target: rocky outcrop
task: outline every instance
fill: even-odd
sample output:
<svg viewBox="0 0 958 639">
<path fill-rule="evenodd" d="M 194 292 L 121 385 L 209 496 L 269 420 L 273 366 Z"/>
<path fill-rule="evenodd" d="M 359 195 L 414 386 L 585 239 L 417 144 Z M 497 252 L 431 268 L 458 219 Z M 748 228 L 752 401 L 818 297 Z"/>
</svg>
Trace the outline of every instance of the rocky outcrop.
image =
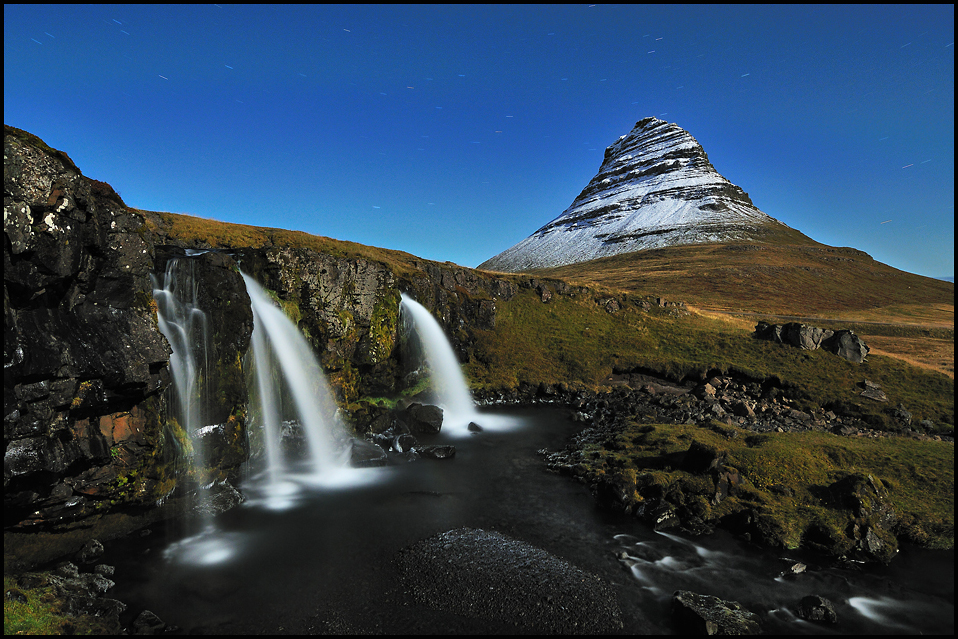
<svg viewBox="0 0 958 639">
<path fill-rule="evenodd" d="M 116 503 L 152 504 L 170 489 L 169 477 L 151 460 L 161 452 L 162 426 L 169 346 L 158 330 L 150 278 L 154 250 L 144 233 L 142 217 L 131 211 L 108 185 L 85 177 L 65 154 L 53 151 L 32 135 L 7 127 L 4 138 L 4 304 L 5 330 L 4 353 L 5 526 L 66 525 L 107 510 Z"/>
<path fill-rule="evenodd" d="M 759 322 L 756 326 L 754 333 L 756 338 L 767 340 L 792 346 L 806 350 L 815 350 L 820 348 L 837 355 L 851 362 L 860 364 L 864 362 L 870 349 L 853 331 L 846 329 L 841 329 L 837 331 L 810 326 L 799 322 L 792 322 L 781 325 Z"/>
<path fill-rule="evenodd" d="M 76 564 L 64 560 L 53 571 L 24 573 L 17 578 L 16 585 L 5 593 L 6 598 L 26 603 L 29 597 L 27 593 L 49 591 L 59 602 L 59 613 L 64 619 L 62 628 L 63 634 L 123 634 L 120 616 L 127 608 L 126 604 L 114 598 L 115 594 L 111 591 L 116 584 L 112 579 L 114 567 L 106 564 L 98 564 L 89 572 L 82 572 Z M 46 604 L 49 594 L 43 600 Z"/>
<path fill-rule="evenodd" d="M 358 257 L 342 257 L 305 248 L 270 247 L 259 249 L 239 249 L 234 252 L 242 268 L 275 293 L 287 314 L 292 317 L 314 347 L 341 402 L 348 403 L 361 396 L 376 396 L 394 392 L 404 385 L 403 378 L 419 364 L 404 360 L 407 352 L 403 345 L 413 336 L 409 329 L 402 326 L 400 315 L 400 293 L 405 292 L 431 310 L 445 329 L 461 361 L 469 361 L 475 342 L 475 330 L 491 330 L 495 326 L 496 300 L 513 298 L 519 288 L 512 282 L 453 265 L 413 260 L 411 270 L 399 270 L 382 263 Z"/>
<path fill-rule="evenodd" d="M 867 559 L 879 559 L 885 562 L 890 561 L 898 551 L 898 542 L 892 530 L 899 517 L 889 498 L 888 491 L 882 482 L 872 476 L 858 473 L 848 476 L 830 485 L 827 490 L 827 498 L 837 507 L 850 510 L 854 517 L 845 534 L 853 541 L 852 555 Z"/>
<path fill-rule="evenodd" d="M 547 394 L 543 389 L 531 389 L 516 401 L 562 403 L 574 409 L 573 419 L 587 425 L 562 451 L 541 451 L 550 469 L 585 482 L 601 504 L 634 515 L 656 529 L 681 528 L 693 534 L 705 534 L 720 526 L 764 546 L 782 547 L 785 542 L 784 527 L 762 508 L 749 505 L 735 513 L 715 519 L 713 510 L 731 496 L 737 497 L 762 478 L 750 477 L 728 463 L 726 449 L 692 439 L 684 451 L 664 454 L 646 469 L 607 467 L 593 473 L 594 451 L 605 448 L 629 456 L 619 438 L 626 423 L 637 423 L 638 436 L 630 436 L 631 445 L 642 448 L 642 439 L 664 424 L 693 424 L 723 436 L 728 441 L 743 441 L 748 447 L 761 446 L 770 432 L 795 432 L 819 431 L 854 437 L 883 437 L 892 433 L 872 430 L 859 418 L 822 409 L 810 412 L 798 410 L 778 386 L 716 376 L 697 385 L 681 387 L 663 383 L 656 391 L 645 375 L 640 389 L 622 385 L 600 394 L 557 387 Z M 898 550 L 897 534 L 911 534 L 894 527 L 898 518 L 883 484 L 875 478 L 851 475 L 822 490 L 821 500 L 842 513 L 848 525 L 827 528 L 811 522 L 800 543 L 817 551 L 836 557 L 888 563 Z M 785 499 L 795 494 L 788 485 L 774 484 L 765 487 L 769 500 Z M 733 415 L 734 405 L 750 409 L 741 415 Z M 929 439 L 942 439 L 907 430 L 913 436 Z M 658 471 L 663 468 L 681 471 L 667 476 Z M 738 427 L 754 433 L 742 437 Z"/>
<path fill-rule="evenodd" d="M 209 392 L 208 426 L 201 435 L 209 452 L 217 486 L 247 459 L 245 428 L 246 385 L 240 358 L 249 346 L 253 315 L 233 258 L 221 253 L 189 255 L 179 248 L 156 246 L 142 214 L 127 207 L 109 185 L 85 177 L 66 154 L 49 148 L 35 136 L 6 126 L 4 177 L 4 329 L 4 494 L 6 531 L 72 531 L 57 552 L 66 553 L 85 540 L 82 532 L 94 526 L 105 539 L 160 517 L 156 506 L 167 501 L 184 475 L 182 461 L 186 433 L 172 416 L 167 390 L 171 384 L 169 343 L 160 331 L 154 285 L 161 286 L 165 269 L 179 259 L 189 260 L 198 303 L 210 317 L 209 370 L 203 375 Z M 19 560 L 30 563 L 18 537 Z"/>
<path fill-rule="evenodd" d="M 838 619 L 833 603 L 829 600 L 823 597 L 816 595 L 807 595 L 801 599 L 798 605 L 797 610 L 799 617 L 808 621 L 830 623 L 837 623 Z"/>
<path fill-rule="evenodd" d="M 751 635 L 762 633 L 758 615 L 746 610 L 739 602 L 726 601 L 714 596 L 680 590 L 674 593 L 672 599 L 672 610 L 674 622 L 679 633 L 699 635 Z"/>
</svg>

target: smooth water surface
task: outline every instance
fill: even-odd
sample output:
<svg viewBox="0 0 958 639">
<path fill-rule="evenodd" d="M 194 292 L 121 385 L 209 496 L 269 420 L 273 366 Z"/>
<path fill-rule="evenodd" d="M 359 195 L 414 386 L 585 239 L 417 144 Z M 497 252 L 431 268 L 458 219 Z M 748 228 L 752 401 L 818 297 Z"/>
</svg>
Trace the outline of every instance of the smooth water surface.
<svg viewBox="0 0 958 639">
<path fill-rule="evenodd" d="M 516 426 L 510 431 L 485 431 L 469 437 L 439 435 L 422 443 L 452 442 L 458 449 L 453 460 L 423 460 L 384 468 L 356 470 L 365 480 L 296 491 L 296 501 L 282 512 L 261 506 L 256 499 L 219 517 L 212 538 L 176 539 L 172 529 L 112 544 L 104 560 L 117 566 L 117 595 L 130 605 L 130 616 L 145 608 L 187 632 L 230 633 L 515 633 L 508 620 L 474 620 L 424 608 L 405 595 L 394 560 L 397 552 L 425 537 L 462 526 L 493 530 L 532 543 L 606 579 L 616 589 L 627 633 L 672 633 L 669 609 L 671 592 L 684 588 L 737 601 L 762 616 L 765 633 L 862 634 L 953 633 L 954 585 L 953 553 L 903 552 L 890 568 L 867 571 L 816 569 L 811 558 L 764 552 L 721 533 L 703 539 L 656 533 L 630 517 L 599 509 L 585 487 L 569 478 L 548 473 L 537 449 L 559 449 L 578 428 L 561 409 L 543 407 L 480 412 L 498 418 L 509 415 Z M 805 594 L 823 595 L 835 603 L 841 623 L 829 627 L 796 620 L 793 610 Z M 810 572 L 787 579 L 779 575 L 799 558 L 811 566 Z M 179 551 L 165 554 L 172 542 Z M 197 552 L 182 553 L 183 545 Z"/>
</svg>

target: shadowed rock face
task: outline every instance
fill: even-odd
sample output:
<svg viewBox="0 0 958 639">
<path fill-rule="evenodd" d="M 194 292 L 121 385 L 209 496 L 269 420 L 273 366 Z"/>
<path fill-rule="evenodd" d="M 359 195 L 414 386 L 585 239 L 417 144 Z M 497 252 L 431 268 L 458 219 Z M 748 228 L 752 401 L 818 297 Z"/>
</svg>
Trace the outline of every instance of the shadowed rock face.
<svg viewBox="0 0 958 639">
<path fill-rule="evenodd" d="M 480 265 L 481 269 L 515 271 L 565 265 L 617 254 L 676 245 L 737 240 L 760 236 L 765 226 L 784 226 L 756 208 L 746 193 L 720 175 L 710 163 L 704 150 L 690 134 L 676 125 L 654 118 L 647 118 L 636 123 L 632 131 L 607 148 L 599 171 L 566 211 L 525 240 Z"/>
<path fill-rule="evenodd" d="M 176 435 L 170 432 L 165 391 L 171 382 L 168 367 L 171 348 L 159 330 L 151 274 L 167 260 L 166 252 L 160 258 L 141 215 L 127 207 L 109 185 L 84 177 L 66 154 L 49 148 L 37 137 L 7 126 L 4 138 L 4 422 L 4 517 L 7 530 L 77 530 L 108 513 L 151 510 L 176 487 Z M 205 295 L 216 329 L 213 351 L 216 372 L 210 383 L 223 401 L 209 417 L 232 434 L 214 462 L 221 469 L 236 467 L 246 459 L 242 436 L 246 390 L 239 359 L 248 346 L 252 323 L 248 299 L 231 257 L 211 254 L 198 257 Z M 101 529 L 100 534 L 108 538 L 112 531 Z"/>
<path fill-rule="evenodd" d="M 168 383 L 169 347 L 156 326 L 150 280 L 153 248 L 141 233 L 144 220 L 126 207 L 110 186 L 85 178 L 65 154 L 53 151 L 32 135 L 7 128 L 4 139 L 4 227 L 6 238 L 4 257 L 4 352 L 5 524 L 55 523 L 80 518 L 96 509 L 98 499 L 115 498 L 116 477 L 136 466 L 154 450 L 159 393 Z"/>
</svg>

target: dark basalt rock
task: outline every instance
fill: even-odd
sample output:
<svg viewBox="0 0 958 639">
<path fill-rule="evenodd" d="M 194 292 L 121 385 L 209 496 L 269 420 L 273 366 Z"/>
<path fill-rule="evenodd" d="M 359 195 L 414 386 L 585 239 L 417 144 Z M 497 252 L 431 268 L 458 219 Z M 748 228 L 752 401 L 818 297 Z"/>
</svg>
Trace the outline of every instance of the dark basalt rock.
<svg viewBox="0 0 958 639">
<path fill-rule="evenodd" d="M 855 518 L 849 527 L 847 534 L 854 544 L 852 555 L 857 558 L 873 561 L 889 562 L 898 552 L 898 542 L 892 530 L 899 517 L 889 498 L 888 491 L 881 481 L 870 475 L 854 473 L 830 485 L 827 490 L 828 498 L 836 505 L 851 510 Z"/>
<path fill-rule="evenodd" d="M 17 580 L 18 587 L 27 589 L 50 588 L 55 596 L 62 614 L 75 617 L 83 615 L 87 615 L 99 618 L 97 624 L 101 630 L 113 634 L 121 634 L 120 616 L 127 608 L 126 604 L 105 595 L 116 585 L 102 573 L 113 573 L 112 566 L 98 565 L 93 572 L 81 572 L 76 565 L 70 562 L 61 562 L 53 572 L 28 572 L 19 576 Z"/>
<path fill-rule="evenodd" d="M 159 329 L 151 275 L 173 259 L 188 257 L 180 248 L 155 246 L 154 237 L 141 212 L 128 208 L 109 185 L 84 177 L 69 158 L 28 133 L 6 126 L 4 140 L 4 233 L 4 433 L 5 443 L 4 486 L 5 524 L 9 529 L 83 530 L 95 520 L 104 539 L 127 531 L 120 518 L 102 518 L 117 511 L 138 516 L 164 502 L 177 485 L 177 435 L 168 419 L 166 389 L 171 382 L 168 367 L 170 347 Z M 209 419 L 219 426 L 209 435 L 210 462 L 223 473 L 246 460 L 245 414 L 246 386 L 239 359 L 248 347 L 253 322 L 249 302 L 234 260 L 224 253 L 193 256 L 200 300 L 213 328 L 208 385 L 220 401 L 211 405 Z M 119 523 L 115 531 L 102 529 L 108 520 Z M 70 536 L 79 549 L 83 535 Z"/>
<path fill-rule="evenodd" d="M 697 441 L 693 441 L 685 455 L 681 466 L 682 470 L 695 474 L 702 474 L 719 468 L 725 458 L 725 453 L 719 450 L 714 447 Z"/>
<path fill-rule="evenodd" d="M 456 452 L 455 446 L 449 445 L 429 445 L 420 447 L 417 449 L 422 457 L 432 459 L 450 459 L 454 457 Z"/>
<path fill-rule="evenodd" d="M 357 468 L 361 468 L 385 466 L 388 462 L 388 457 L 386 451 L 380 446 L 372 442 L 359 439 L 353 439 L 352 444 L 350 460 L 350 465 Z"/>
<path fill-rule="evenodd" d="M 157 327 L 150 280 L 154 252 L 141 215 L 126 207 L 109 186 L 84 177 L 65 154 L 51 150 L 36 137 L 6 126 L 4 140 L 4 233 L 4 350 L 5 526 L 67 526 L 101 510 L 107 501 L 148 503 L 158 499 L 153 488 L 165 481 L 161 473 L 142 473 L 135 491 L 120 491 L 115 479 L 146 462 L 156 448 L 160 432 L 158 414 L 165 408 L 161 392 L 168 384 L 169 347 Z"/>
<path fill-rule="evenodd" d="M 838 622 L 837 614 L 831 601 L 825 598 L 815 595 L 809 595 L 802 598 L 797 607 L 797 612 L 800 617 L 809 621 L 819 622 L 836 623 Z"/>
<path fill-rule="evenodd" d="M 434 434 L 440 432 L 443 421 L 443 410 L 438 406 L 413 403 L 405 409 L 402 414 L 402 418 L 409 426 L 413 432 L 428 434 Z"/>
</svg>

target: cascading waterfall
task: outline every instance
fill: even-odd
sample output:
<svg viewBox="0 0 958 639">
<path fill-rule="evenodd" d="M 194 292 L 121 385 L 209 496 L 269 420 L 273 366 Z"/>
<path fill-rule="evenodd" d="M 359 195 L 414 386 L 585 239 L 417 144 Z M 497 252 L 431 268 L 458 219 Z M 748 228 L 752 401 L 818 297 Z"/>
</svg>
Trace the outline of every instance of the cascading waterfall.
<svg viewBox="0 0 958 639">
<path fill-rule="evenodd" d="M 427 365 L 431 369 L 433 383 L 437 396 L 437 403 L 444 409 L 443 431 L 462 434 L 468 432 L 468 424 L 479 415 L 457 358 L 441 326 L 427 309 L 407 295 L 401 294 L 401 306 L 411 317 L 424 349 Z"/>
<path fill-rule="evenodd" d="M 151 276 L 159 328 L 171 346 L 170 368 L 173 379 L 172 387 L 174 415 L 179 425 L 191 440 L 193 452 L 190 456 L 193 476 L 201 486 L 197 493 L 203 530 L 212 526 L 211 517 L 203 502 L 208 498 L 209 478 L 203 476 L 207 471 L 207 452 L 200 432 L 206 425 L 206 403 L 210 396 L 204 381 L 208 379 L 209 328 L 207 314 L 198 306 L 197 283 L 194 274 L 194 261 L 187 258 L 176 258 L 168 261 L 161 283 L 155 276 Z"/>
<path fill-rule="evenodd" d="M 294 418 L 302 427 L 309 451 L 309 472 L 296 475 L 298 479 L 311 483 L 328 483 L 344 466 L 349 452 L 348 439 L 337 415 L 337 407 L 322 369 L 305 337 L 275 304 L 263 288 L 250 276 L 243 274 L 254 313 L 254 327 L 252 339 L 254 376 L 256 386 L 254 414 L 262 422 L 267 461 L 266 476 L 267 503 L 277 508 L 289 504 L 288 495 L 293 486 L 289 483 L 293 473 L 281 450 L 281 434 L 284 418 Z M 282 379 L 274 379 L 272 372 L 278 368 Z M 285 385 L 289 393 L 281 393 Z"/>
</svg>

